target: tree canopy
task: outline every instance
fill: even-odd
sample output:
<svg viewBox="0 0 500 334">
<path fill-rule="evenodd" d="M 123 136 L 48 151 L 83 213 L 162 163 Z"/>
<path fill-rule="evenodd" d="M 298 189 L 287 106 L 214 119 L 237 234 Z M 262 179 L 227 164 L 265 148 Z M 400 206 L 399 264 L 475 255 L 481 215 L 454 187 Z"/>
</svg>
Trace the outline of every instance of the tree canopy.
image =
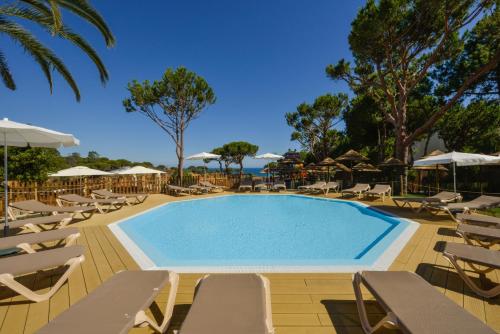
<svg viewBox="0 0 500 334">
<path fill-rule="evenodd" d="M 344 112 L 348 102 L 347 95 L 343 94 L 331 95 L 333 94 L 327 94 L 316 98 L 313 104 L 302 103 L 298 106 L 296 111 L 288 113 L 285 116 L 288 125 L 294 128 L 295 131 L 291 134 L 291 139 L 299 142 L 303 148 L 309 150 L 316 159 L 321 160 L 327 157 L 332 147 L 339 136 L 339 131 L 334 128 L 341 120 L 340 115 Z"/>
<path fill-rule="evenodd" d="M 240 178 L 242 177 L 243 165 L 243 161 L 245 157 L 254 156 L 257 152 L 259 148 L 258 146 L 244 141 L 238 141 L 236 142 L 231 142 L 222 146 L 223 149 L 227 154 L 228 159 L 234 163 L 239 165 L 239 172 Z"/>
<path fill-rule="evenodd" d="M 139 112 L 150 119 L 169 135 L 175 144 L 178 161 L 179 183 L 182 183 L 184 158 L 184 134 L 191 121 L 197 118 L 206 107 L 215 103 L 216 99 L 215 95 L 212 89 L 203 78 L 183 67 L 175 69 L 170 68 L 166 70 L 161 79 L 152 83 L 147 80 L 141 83 L 135 80 L 128 84 L 128 89 L 130 97 L 122 101 L 126 112 Z"/>
<path fill-rule="evenodd" d="M 500 55 L 497 50 L 482 53 L 481 62 L 476 62 L 454 87 L 449 89 L 440 89 L 439 104 L 427 118 L 414 129 L 409 129 L 409 102 L 413 93 L 424 80 L 428 80 L 431 73 L 460 54 L 468 35 L 464 32 L 475 20 L 479 20 L 476 26 L 489 19 L 488 11 L 496 11 L 496 2 L 485 0 L 455 0 L 449 1 L 431 0 L 427 1 L 411 0 L 370 0 L 360 10 L 352 25 L 349 42 L 354 58 L 354 65 L 342 59 L 337 63 L 326 68 L 327 75 L 333 79 L 346 81 L 355 93 L 362 91 L 371 96 L 379 105 L 384 114 L 384 118 L 395 130 L 395 153 L 397 158 L 408 162 L 409 148 L 415 140 L 435 126 L 436 122 L 456 105 L 467 91 L 498 66 Z M 436 75 L 431 83 L 436 87 L 445 87 L 444 80 Z M 492 38 L 498 43 L 498 34 L 493 34 Z"/>
</svg>

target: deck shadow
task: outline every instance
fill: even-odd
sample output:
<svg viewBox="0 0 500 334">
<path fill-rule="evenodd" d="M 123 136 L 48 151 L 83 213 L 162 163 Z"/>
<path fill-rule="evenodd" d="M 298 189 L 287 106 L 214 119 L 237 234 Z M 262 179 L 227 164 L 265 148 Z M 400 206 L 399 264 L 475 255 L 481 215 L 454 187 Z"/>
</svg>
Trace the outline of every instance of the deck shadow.
<svg viewBox="0 0 500 334">
<path fill-rule="evenodd" d="M 449 290 L 465 295 L 479 299 L 484 299 L 471 291 L 463 281 L 461 277 L 451 268 L 435 264 L 425 263 L 420 263 L 416 269 L 416 273 L 434 286 Z M 469 269 L 465 270 L 469 277 L 474 283 L 483 288 L 491 288 L 497 285 L 498 283 L 492 281 L 483 274 L 479 274 Z M 500 305 L 500 298 L 487 299 L 492 304 Z M 432 279 L 436 277 L 447 277 L 443 280 Z M 462 284 L 447 284 L 450 282 L 459 282 Z"/>
<path fill-rule="evenodd" d="M 357 309 L 356 302 L 353 300 L 338 300 L 329 299 L 327 300 L 321 300 L 321 303 L 325 308 L 336 333 L 362 333 L 359 316 Z M 375 324 L 385 316 L 385 313 L 376 301 L 372 300 L 366 300 L 365 305 L 368 313 L 368 317 L 371 324 Z M 381 333 L 400 333 L 396 330 L 383 329 L 385 330 L 378 331 Z"/>
</svg>

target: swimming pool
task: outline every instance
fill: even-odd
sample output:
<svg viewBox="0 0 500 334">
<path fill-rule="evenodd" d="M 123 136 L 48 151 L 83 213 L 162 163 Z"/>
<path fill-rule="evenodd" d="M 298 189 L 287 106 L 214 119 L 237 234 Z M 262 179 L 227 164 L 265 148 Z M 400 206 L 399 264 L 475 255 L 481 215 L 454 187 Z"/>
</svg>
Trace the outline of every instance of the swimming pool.
<svg viewBox="0 0 500 334">
<path fill-rule="evenodd" d="M 363 269 L 387 269 L 418 227 L 416 223 L 375 210 L 361 203 L 297 195 L 226 195 L 215 197 L 172 202 L 110 225 L 111 229 L 143 269 L 166 268 L 180 272 L 350 272 Z"/>
</svg>

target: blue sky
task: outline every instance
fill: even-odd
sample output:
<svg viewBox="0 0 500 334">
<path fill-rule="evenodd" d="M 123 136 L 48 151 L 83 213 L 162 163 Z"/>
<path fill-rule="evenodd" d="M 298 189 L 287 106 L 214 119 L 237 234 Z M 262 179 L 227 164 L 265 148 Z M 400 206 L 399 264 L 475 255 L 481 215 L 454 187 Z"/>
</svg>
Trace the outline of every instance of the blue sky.
<svg viewBox="0 0 500 334">
<path fill-rule="evenodd" d="M 80 147 L 62 150 L 63 154 L 76 151 L 86 155 L 90 149 L 108 157 L 175 165 L 176 160 L 173 142 L 162 130 L 142 115 L 125 113 L 121 101 L 128 96 L 126 88 L 128 81 L 160 78 L 166 68 L 184 66 L 204 77 L 213 88 L 217 97 L 217 103 L 209 108 L 188 128 L 185 140 L 187 155 L 210 150 L 230 141 L 243 140 L 259 145 L 261 153 L 269 152 L 282 153 L 289 148 L 298 148 L 297 144 L 290 141 L 291 129 L 285 124 L 284 113 L 295 110 L 298 104 L 326 93 L 349 92 L 345 83 L 336 83 L 325 77 L 325 66 L 342 58 L 351 58 L 347 40 L 351 22 L 364 1 L 303 0 L 205 1 L 166 1 L 154 0 L 138 2 L 130 0 L 114 1 L 93 1 L 94 5 L 106 19 L 118 42 L 112 50 L 106 48 L 99 34 L 91 27 L 67 14 L 63 17 L 72 28 L 81 32 L 97 49 L 110 73 L 110 80 L 106 86 L 101 86 L 96 69 L 86 57 L 69 43 L 52 38 L 35 30 L 43 41 L 48 43 L 65 61 L 79 84 L 83 100 L 79 104 L 64 81 L 56 75 L 54 91 L 51 95 L 44 77 L 31 58 L 10 41 L 0 38 L 18 87 L 15 93 L 0 86 L 3 116 L 15 121 L 30 123 L 73 134 L 81 140 Z M 247 159 L 247 167 L 263 165 L 261 161 Z"/>
</svg>

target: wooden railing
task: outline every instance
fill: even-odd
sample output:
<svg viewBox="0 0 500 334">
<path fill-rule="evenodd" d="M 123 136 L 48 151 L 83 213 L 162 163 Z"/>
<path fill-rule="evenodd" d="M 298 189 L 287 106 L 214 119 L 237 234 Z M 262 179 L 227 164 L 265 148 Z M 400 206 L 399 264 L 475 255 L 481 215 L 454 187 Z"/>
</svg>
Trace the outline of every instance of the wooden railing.
<svg viewBox="0 0 500 334">
<path fill-rule="evenodd" d="M 8 194 L 9 202 L 13 202 L 34 199 L 41 201 L 48 204 L 56 204 L 57 196 L 63 194 L 78 194 L 84 196 L 89 196 L 93 190 L 102 189 L 109 189 L 117 193 L 167 193 L 167 184 L 176 184 L 177 180 L 166 174 L 159 175 L 140 175 L 108 176 L 56 179 L 50 179 L 44 182 L 29 182 L 9 181 Z M 206 175 L 188 175 L 183 178 L 183 185 L 188 186 L 193 184 L 197 184 L 200 180 L 205 180 L 217 185 L 229 188 L 235 188 L 239 181 L 238 176 L 234 175 L 213 174 L 211 173 Z M 0 200 L 0 213 L 4 211 L 3 191 L 3 187 L 1 187 Z"/>
</svg>

